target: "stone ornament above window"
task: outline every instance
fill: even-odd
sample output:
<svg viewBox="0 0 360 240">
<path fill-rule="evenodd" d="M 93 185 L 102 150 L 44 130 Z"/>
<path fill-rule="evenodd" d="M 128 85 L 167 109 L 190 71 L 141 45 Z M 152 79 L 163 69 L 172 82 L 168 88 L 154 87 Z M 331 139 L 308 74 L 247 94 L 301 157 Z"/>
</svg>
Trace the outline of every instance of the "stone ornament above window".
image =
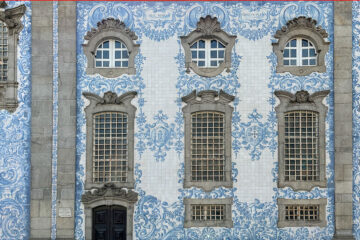
<svg viewBox="0 0 360 240">
<path fill-rule="evenodd" d="M 279 40 L 275 43 L 273 43 L 273 50 L 277 57 L 277 72 L 280 73 L 288 72 L 294 75 L 301 76 L 308 75 L 313 72 L 326 72 L 325 59 L 325 55 L 328 51 L 330 43 L 326 39 L 328 36 L 327 32 L 320 26 L 317 26 L 316 20 L 302 16 L 299 17 L 287 22 L 287 24 L 277 31 L 274 37 Z"/>
<path fill-rule="evenodd" d="M 326 161 L 325 150 L 326 146 L 325 137 L 325 124 L 327 108 L 322 102 L 329 93 L 328 90 L 316 92 L 310 95 L 307 91 L 302 90 L 294 94 L 284 91 L 275 91 L 275 95 L 279 98 L 280 104 L 275 108 L 278 121 L 278 145 L 279 167 L 278 188 L 289 187 L 296 191 L 304 190 L 309 191 L 314 187 L 326 187 Z"/>
<path fill-rule="evenodd" d="M 25 5 L 21 5 L 14 8 L 8 9 L 4 9 L 8 6 L 5 1 L 0 1 L 0 28 L 1 26 L 0 37 L 1 40 L 0 49 L 0 109 L 5 109 L 10 112 L 14 112 L 18 106 L 17 87 L 18 89 L 17 74 L 17 49 L 18 37 L 23 27 L 21 19 L 24 14 L 26 9 Z"/>
<path fill-rule="evenodd" d="M 86 74 L 95 74 L 97 73 L 108 78 L 114 78 L 123 74 L 136 75 L 135 62 L 135 56 L 137 55 L 140 45 L 133 42 L 138 39 L 135 33 L 126 27 L 124 23 L 117 19 L 111 18 L 107 18 L 97 23 L 97 28 L 92 28 L 84 37 L 85 41 L 83 45 L 84 51 L 87 58 L 87 65 Z"/>
<path fill-rule="evenodd" d="M 190 74 L 190 68 L 197 74 L 204 77 L 215 77 L 226 69 L 230 73 L 231 61 L 231 51 L 235 43 L 236 36 L 230 35 L 222 30 L 216 17 L 212 17 L 208 15 L 205 18 L 201 17 L 198 23 L 196 29 L 186 36 L 181 36 L 181 41 L 185 54 L 185 62 L 186 72 Z"/>
</svg>

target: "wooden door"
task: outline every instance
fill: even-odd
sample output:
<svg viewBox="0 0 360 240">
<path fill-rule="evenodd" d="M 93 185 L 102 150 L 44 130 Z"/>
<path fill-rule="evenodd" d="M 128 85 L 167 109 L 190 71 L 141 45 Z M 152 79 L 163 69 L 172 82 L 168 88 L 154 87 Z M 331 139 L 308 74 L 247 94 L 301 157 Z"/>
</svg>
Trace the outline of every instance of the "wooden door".
<svg viewBox="0 0 360 240">
<path fill-rule="evenodd" d="M 126 208 L 121 206 L 100 206 L 93 209 L 93 240 L 126 240 Z"/>
</svg>

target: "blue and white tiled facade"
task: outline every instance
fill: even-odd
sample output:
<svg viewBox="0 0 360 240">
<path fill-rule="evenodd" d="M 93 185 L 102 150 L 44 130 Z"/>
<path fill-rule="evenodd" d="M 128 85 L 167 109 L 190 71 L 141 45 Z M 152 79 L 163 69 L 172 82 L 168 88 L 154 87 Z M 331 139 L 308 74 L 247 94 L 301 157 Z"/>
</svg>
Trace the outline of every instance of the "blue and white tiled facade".
<svg viewBox="0 0 360 240">
<path fill-rule="evenodd" d="M 134 214 L 134 239 L 332 239 L 335 230 L 334 167 L 334 83 L 333 75 L 334 57 L 334 2 L 113 2 L 94 2 L 78 1 L 77 6 L 77 102 L 75 232 L 75 239 L 85 239 L 85 215 L 81 197 L 84 192 L 86 152 L 86 122 L 84 109 L 90 103 L 81 93 L 91 92 L 101 96 L 109 90 L 119 94 L 135 90 L 138 94 L 132 103 L 137 107 L 135 125 L 135 190 L 139 195 Z M 30 231 L 30 196 L 31 80 L 31 2 L 7 2 L 10 8 L 24 3 L 28 9 L 22 20 L 24 27 L 20 35 L 18 56 L 19 108 L 12 114 L 0 109 L 0 239 L 28 239 Z M 277 122 L 275 107 L 280 103 L 274 94 L 274 90 L 284 90 L 294 93 L 299 90 L 306 90 L 311 93 L 322 90 L 331 90 L 324 102 L 328 108 L 326 120 L 326 166 L 327 188 L 315 188 L 310 191 L 295 192 L 290 188 L 277 188 L 278 167 Z M 210 90 L 222 90 L 235 96 L 232 123 L 232 166 L 233 188 L 218 188 L 208 193 L 198 188 L 184 189 L 184 123 L 181 98 L 194 90 Z M 312 73 L 306 76 L 295 76 L 289 73 L 276 73 L 277 60 L 272 48 L 275 32 L 292 19 L 299 16 L 312 17 L 329 35 L 330 48 L 325 57 L 326 73 Z M 109 17 L 122 20 L 139 38 L 135 42 L 141 44 L 135 60 L 136 74 L 111 78 L 86 74 L 87 60 L 83 50 L 84 37 L 91 28 L 96 28 L 98 22 Z M 192 72 L 186 74 L 184 50 L 180 42 L 180 36 L 185 36 L 195 29 L 200 18 L 207 15 L 216 16 L 225 32 L 237 36 L 235 45 L 231 54 L 232 62 L 231 70 L 211 78 L 202 77 Z M 358 135 L 360 118 L 360 73 L 358 69 L 360 64 L 360 4 L 356 1 L 353 5 L 353 75 L 354 167 L 354 231 L 356 238 L 360 240 L 360 167 L 357 159 L 360 155 L 360 139 Z M 233 228 L 184 228 L 184 198 L 233 198 L 232 210 Z M 326 217 L 327 227 L 278 228 L 277 198 L 298 199 L 312 199 L 327 198 Z M 53 58 L 54 62 L 53 71 L 53 107 L 52 206 L 52 238 L 56 239 L 56 211 L 57 193 L 56 189 L 58 98 L 58 3 L 54 1 L 53 10 Z"/>
</svg>

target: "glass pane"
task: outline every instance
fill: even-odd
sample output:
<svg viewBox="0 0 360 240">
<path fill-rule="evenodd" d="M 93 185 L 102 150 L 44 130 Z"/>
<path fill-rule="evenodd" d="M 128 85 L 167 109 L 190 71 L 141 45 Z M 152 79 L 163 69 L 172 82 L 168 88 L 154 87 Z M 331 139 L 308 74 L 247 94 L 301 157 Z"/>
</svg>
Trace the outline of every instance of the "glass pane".
<svg viewBox="0 0 360 240">
<path fill-rule="evenodd" d="M 315 51 L 315 49 L 310 49 L 310 56 L 312 57 L 316 56 Z"/>
<path fill-rule="evenodd" d="M 302 45 L 303 47 L 307 47 L 308 45 L 308 41 L 304 39 L 302 39 Z"/>
<path fill-rule="evenodd" d="M 197 42 L 196 42 L 189 48 L 197 48 Z"/>
<path fill-rule="evenodd" d="M 115 41 L 115 48 L 121 48 L 121 43 L 119 41 Z"/>
<path fill-rule="evenodd" d="M 315 59 L 311 59 L 310 61 L 310 65 L 316 65 L 316 60 Z"/>
<path fill-rule="evenodd" d="M 128 67 L 128 61 L 123 61 L 123 67 Z"/>
<path fill-rule="evenodd" d="M 218 57 L 220 58 L 224 58 L 224 51 L 222 50 L 218 52 Z"/>
<path fill-rule="evenodd" d="M 101 67 L 101 61 L 96 61 L 96 67 Z"/>
<path fill-rule="evenodd" d="M 190 52 L 192 53 L 192 58 L 197 58 L 197 52 L 195 51 Z"/>
<path fill-rule="evenodd" d="M 288 49 L 284 49 L 284 55 L 282 56 L 286 57 L 289 57 L 289 50 Z"/>
<path fill-rule="evenodd" d="M 303 49 L 302 52 L 302 57 L 308 57 L 308 49 Z"/>
<path fill-rule="evenodd" d="M 308 60 L 302 60 L 302 65 L 304 66 L 308 65 Z"/>
<path fill-rule="evenodd" d="M 198 66 L 205 66 L 205 61 L 199 61 L 198 64 Z"/>
<path fill-rule="evenodd" d="M 294 40 L 291 40 L 291 47 L 296 47 L 296 39 L 292 39 Z"/>
<path fill-rule="evenodd" d="M 291 65 L 296 65 L 296 60 L 291 60 Z"/>
<path fill-rule="evenodd" d="M 124 58 L 128 58 L 128 51 L 127 50 L 123 50 L 122 53 L 122 57 Z"/>
<path fill-rule="evenodd" d="M 204 59 L 205 59 L 205 51 L 199 51 L 198 55 L 199 53 L 199 57 L 197 58 Z"/>
<path fill-rule="evenodd" d="M 217 41 L 215 40 L 211 40 L 211 48 L 217 48 Z"/>
<path fill-rule="evenodd" d="M 211 61 L 211 66 L 217 66 L 217 61 Z"/>
<path fill-rule="evenodd" d="M 109 61 L 104 61 L 103 64 L 104 67 L 109 67 Z"/>
<path fill-rule="evenodd" d="M 120 59 L 121 57 L 121 52 L 119 51 L 115 51 L 115 57 L 116 59 Z"/>
<path fill-rule="evenodd" d="M 222 43 L 218 42 L 218 48 L 225 48 L 225 47 Z"/>
<path fill-rule="evenodd" d="M 217 51 L 211 51 L 211 58 L 217 58 Z"/>
<path fill-rule="evenodd" d="M 205 48 L 205 41 L 204 40 L 200 40 L 199 43 L 199 48 Z"/>
<path fill-rule="evenodd" d="M 103 58 L 105 59 L 109 59 L 109 51 L 103 51 Z"/>
<path fill-rule="evenodd" d="M 291 49 L 291 57 L 296 57 L 296 49 Z"/>
<path fill-rule="evenodd" d="M 102 58 L 102 52 L 101 51 L 97 51 L 96 54 L 95 58 Z"/>
<path fill-rule="evenodd" d="M 119 61 L 115 61 L 115 67 L 121 67 L 121 62 Z"/>
<path fill-rule="evenodd" d="M 109 41 L 105 41 L 103 44 L 103 48 L 109 48 Z"/>
</svg>

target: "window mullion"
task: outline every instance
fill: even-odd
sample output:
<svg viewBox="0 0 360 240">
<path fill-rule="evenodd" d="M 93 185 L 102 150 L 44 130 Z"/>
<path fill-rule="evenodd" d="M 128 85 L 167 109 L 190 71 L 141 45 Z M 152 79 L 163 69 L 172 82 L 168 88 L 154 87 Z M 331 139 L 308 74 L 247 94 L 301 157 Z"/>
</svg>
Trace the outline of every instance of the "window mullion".
<svg viewBox="0 0 360 240">
<path fill-rule="evenodd" d="M 110 64 L 109 62 L 109 67 L 112 68 L 114 67 L 114 58 L 115 52 L 114 47 L 115 43 L 114 40 L 109 40 L 109 58 Z"/>
<path fill-rule="evenodd" d="M 296 65 L 301 66 L 302 66 L 302 50 L 301 52 L 302 44 L 301 46 L 302 41 L 301 41 L 302 39 L 301 38 L 297 38 L 297 45 L 296 49 L 297 53 L 297 60 L 298 64 Z"/>
<path fill-rule="evenodd" d="M 206 67 L 210 67 L 210 42 L 209 40 L 205 40 L 205 61 L 206 61 L 205 63 Z"/>
</svg>

